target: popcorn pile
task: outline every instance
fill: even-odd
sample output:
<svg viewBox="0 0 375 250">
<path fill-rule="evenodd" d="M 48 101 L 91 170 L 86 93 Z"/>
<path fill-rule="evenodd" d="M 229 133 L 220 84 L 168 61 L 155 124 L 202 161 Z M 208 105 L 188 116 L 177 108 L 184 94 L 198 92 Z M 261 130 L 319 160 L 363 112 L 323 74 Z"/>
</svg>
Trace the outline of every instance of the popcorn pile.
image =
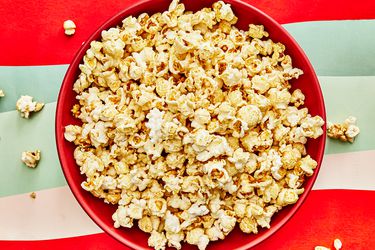
<svg viewBox="0 0 375 250">
<path fill-rule="evenodd" d="M 331 138 L 340 140 L 344 142 L 348 142 L 353 143 L 356 136 L 360 133 L 360 129 L 359 128 L 356 124 L 357 118 L 353 117 L 354 116 L 350 116 L 341 124 L 327 122 L 327 136 Z"/>
<path fill-rule="evenodd" d="M 73 156 L 86 178 L 81 187 L 108 203 L 119 205 L 117 211 L 113 214 L 114 226 L 131 228 L 137 219 L 140 230 L 151 234 L 147 244 L 156 249 L 163 249 L 167 246 L 181 249 L 181 242 L 197 245 L 199 249 L 205 249 L 209 242 L 225 238 L 238 223 L 244 233 L 258 233 L 258 227 L 269 228 L 272 216 L 283 207 L 295 203 L 304 191 L 302 185 L 306 177 L 312 175 L 317 162 L 306 154 L 305 144 L 308 138 L 317 138 L 323 134 L 323 119 L 318 116 L 312 117 L 303 106 L 305 97 L 298 88 L 292 92 L 289 80 L 299 77 L 303 72 L 293 67 L 291 58 L 284 53 L 286 47 L 267 38 L 268 34 L 261 25 L 250 25 L 247 31 L 238 30 L 234 25 L 237 19 L 229 5 L 220 1 L 195 13 L 185 10 L 184 5 L 174 0 L 167 11 L 150 16 L 145 13 L 136 18 L 131 16 L 124 19 L 122 25 L 102 32 L 102 41 L 92 41 L 80 67 L 81 72 L 74 86 L 78 102 L 72 109 L 73 115 L 82 121 L 82 126 L 68 125 L 65 129 L 65 139 L 77 145 Z"/>
</svg>

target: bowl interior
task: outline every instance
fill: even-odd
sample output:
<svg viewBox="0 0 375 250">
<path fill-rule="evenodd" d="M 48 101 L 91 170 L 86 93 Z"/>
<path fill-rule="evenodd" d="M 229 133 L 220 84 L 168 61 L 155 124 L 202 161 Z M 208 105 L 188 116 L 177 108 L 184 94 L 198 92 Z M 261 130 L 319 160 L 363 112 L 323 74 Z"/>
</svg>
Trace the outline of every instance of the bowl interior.
<svg viewBox="0 0 375 250">
<path fill-rule="evenodd" d="M 72 91 L 73 84 L 79 73 L 79 66 L 86 51 L 90 46 L 90 41 L 99 39 L 102 30 L 118 25 L 126 17 L 130 15 L 136 16 L 144 12 L 151 13 L 166 11 L 170 2 L 165 0 L 144 0 L 138 1 L 109 20 L 94 33 L 84 44 L 77 53 L 66 74 L 59 95 L 56 113 L 56 140 L 58 153 L 64 174 L 71 189 L 76 198 L 87 213 L 102 229 L 118 240 L 135 249 L 149 249 L 147 245 L 148 234 L 144 233 L 135 226 L 131 229 L 115 229 L 111 217 L 117 207 L 105 203 L 100 199 L 94 197 L 88 192 L 83 190 L 80 185 L 85 178 L 81 175 L 73 157 L 74 145 L 66 141 L 63 135 L 65 126 L 71 124 L 80 124 L 80 122 L 72 116 L 70 111 L 74 103 L 76 94 Z M 294 67 L 301 68 L 305 72 L 298 80 L 293 82 L 293 88 L 300 88 L 306 96 L 305 106 L 309 108 L 309 112 L 313 115 L 320 115 L 325 121 L 325 109 L 322 95 L 317 78 L 312 67 L 304 53 L 294 40 L 279 24 L 262 12 L 251 6 L 237 0 L 226 0 L 225 2 L 230 3 L 239 20 L 236 26 L 241 29 L 247 29 L 249 23 L 262 24 L 269 33 L 272 40 L 283 43 L 286 47 L 286 53 L 292 57 Z M 304 185 L 305 193 L 301 195 L 299 200 L 296 204 L 286 207 L 274 216 L 269 230 L 262 230 L 256 235 L 248 235 L 243 233 L 237 228 L 222 241 L 210 243 L 208 249 L 246 249 L 257 244 L 271 235 L 290 219 L 306 198 L 317 176 L 323 155 L 325 143 L 325 133 L 316 140 L 309 140 L 307 146 L 308 153 L 318 162 L 318 166 L 313 176 L 307 179 Z M 210 7 L 214 0 L 183 0 L 187 10 L 198 10 L 204 7 Z M 194 247 L 186 244 L 183 249 L 197 249 Z"/>
</svg>

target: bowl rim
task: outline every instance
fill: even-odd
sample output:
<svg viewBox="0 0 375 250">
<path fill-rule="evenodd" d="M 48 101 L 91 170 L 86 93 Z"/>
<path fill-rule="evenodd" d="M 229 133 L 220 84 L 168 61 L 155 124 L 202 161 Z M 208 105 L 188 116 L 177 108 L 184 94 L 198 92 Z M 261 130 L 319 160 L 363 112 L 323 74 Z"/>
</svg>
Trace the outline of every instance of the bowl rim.
<svg viewBox="0 0 375 250">
<path fill-rule="evenodd" d="M 124 19 L 127 15 L 125 14 L 131 10 L 139 7 L 153 1 L 151 0 L 140 0 L 134 2 L 102 23 L 82 44 L 74 56 L 66 72 L 59 91 L 56 108 L 55 117 L 55 138 L 58 156 L 63 173 L 69 187 L 75 198 L 86 213 L 101 229 L 119 242 L 133 249 L 150 249 L 141 247 L 129 240 L 120 236 L 113 228 L 102 221 L 95 213 L 91 207 L 84 199 L 80 192 L 80 186 L 71 185 L 72 180 L 72 176 L 68 170 L 69 168 L 64 162 L 64 156 L 62 153 L 63 144 L 59 142 L 64 141 L 64 136 L 59 127 L 62 122 L 62 114 L 60 110 L 62 109 L 62 102 L 60 101 L 63 97 L 67 89 L 67 81 L 73 69 L 79 65 L 86 50 L 86 44 L 94 40 L 101 31 L 109 28 L 108 25 L 116 20 Z M 320 170 L 324 154 L 326 143 L 326 124 L 324 124 L 321 144 L 317 153 L 316 163 L 318 163 L 313 175 L 309 177 L 309 185 L 304 187 L 305 191 L 299 198 L 297 202 L 291 206 L 289 211 L 274 225 L 261 235 L 255 238 L 254 240 L 234 249 L 245 250 L 255 246 L 272 236 L 291 219 L 304 203 L 314 184 Z M 250 4 L 241 0 L 222 0 L 226 3 L 230 4 L 234 3 L 242 5 L 257 13 L 263 19 L 268 19 L 271 25 L 277 27 L 296 48 L 299 52 L 302 58 L 301 59 L 305 62 L 304 66 L 312 73 L 311 78 L 317 85 L 318 92 L 315 97 L 322 107 L 322 112 L 321 116 L 326 122 L 326 111 L 323 96 L 318 78 L 312 65 L 304 51 L 284 27 L 267 14 Z"/>
</svg>

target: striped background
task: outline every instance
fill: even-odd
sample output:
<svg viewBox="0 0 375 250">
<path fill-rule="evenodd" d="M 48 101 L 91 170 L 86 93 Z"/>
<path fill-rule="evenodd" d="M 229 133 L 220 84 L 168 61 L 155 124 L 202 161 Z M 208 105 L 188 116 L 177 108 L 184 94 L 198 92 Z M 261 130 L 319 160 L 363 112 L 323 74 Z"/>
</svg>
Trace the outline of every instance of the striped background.
<svg viewBox="0 0 375 250">
<path fill-rule="evenodd" d="M 54 115 L 58 91 L 69 62 L 83 41 L 94 31 L 97 26 L 132 2 L 128 0 L 86 1 L 65 0 L 60 2 L 49 0 L 34 2 L 0 0 L 0 43 L 3 51 L 0 57 L 0 89 L 4 89 L 6 96 L 0 100 L 0 249 L 127 249 L 105 234 L 89 219 L 72 196 L 62 174 L 56 152 L 54 138 Z M 313 249 L 316 244 L 330 246 L 334 238 L 340 238 L 344 244 L 344 249 L 375 249 L 375 240 L 372 236 L 375 225 L 375 163 L 375 134 L 374 130 L 375 86 L 375 1 L 316 0 L 312 1 L 286 0 L 254 0 L 247 1 L 274 17 L 295 37 L 309 57 L 319 77 L 326 103 L 328 120 L 341 121 L 350 114 L 358 117 L 361 134 L 353 145 L 328 140 L 324 162 L 313 191 L 306 202 L 289 223 L 268 240 L 253 249 Z M 28 120 L 21 119 L 15 109 L 15 103 L 20 94 L 28 94 L 46 103 L 45 109 Z M 37 169 L 27 169 L 20 160 L 21 151 L 39 148 L 42 152 L 42 159 Z M 76 35 L 67 38 L 63 33 L 62 22 L 67 19 L 73 19 L 78 26 Z M 37 191 L 37 200 L 32 200 L 27 196 L 31 191 Z"/>
</svg>

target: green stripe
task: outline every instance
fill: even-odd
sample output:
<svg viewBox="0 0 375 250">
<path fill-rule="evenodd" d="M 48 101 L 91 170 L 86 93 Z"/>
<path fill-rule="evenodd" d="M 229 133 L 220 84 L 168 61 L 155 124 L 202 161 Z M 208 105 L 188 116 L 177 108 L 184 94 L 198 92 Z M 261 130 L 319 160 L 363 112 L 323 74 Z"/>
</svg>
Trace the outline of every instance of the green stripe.
<svg viewBox="0 0 375 250">
<path fill-rule="evenodd" d="M 47 104 L 42 111 L 34 115 L 28 120 L 20 118 L 19 114 L 15 111 L 0 113 L 0 157 L 1 161 L 0 168 L 0 197 L 10 195 L 23 193 L 38 190 L 62 186 L 66 183 L 62 174 L 56 151 L 54 136 L 54 125 L 55 103 Z M 372 124 L 375 124 L 375 116 L 371 115 L 375 104 L 375 100 L 372 95 L 375 93 L 375 77 L 319 77 L 324 93 L 329 120 L 336 122 L 342 121 L 350 114 L 357 117 L 361 133 L 353 144 L 337 142 L 338 141 L 328 140 L 326 150 L 326 154 L 342 153 L 375 149 L 375 135 Z M 20 160 L 21 152 L 25 150 L 33 150 L 39 148 L 42 152 L 42 160 L 36 169 L 28 169 Z"/>
<path fill-rule="evenodd" d="M 46 103 L 55 102 L 64 76 L 67 69 L 68 65 L 54 65 L 52 66 L 21 66 L 17 67 L 5 66 L 0 67 L 0 89 L 4 90 L 6 96 L 0 99 L 0 112 L 15 110 L 15 103 L 21 95 L 29 95 L 34 97 L 38 101 Z"/>
<path fill-rule="evenodd" d="M 46 104 L 43 110 L 35 114 L 28 120 L 21 118 L 17 111 L 4 112 L 0 114 L 0 180 L 0 197 L 34 191 L 66 185 L 60 166 L 57 155 L 54 137 L 54 116 L 56 103 Z M 31 169 L 22 163 L 21 158 L 22 151 L 41 149 L 41 160 L 37 168 Z"/>
<path fill-rule="evenodd" d="M 318 75 L 323 76 L 348 76 L 371 75 L 375 75 L 375 51 L 374 47 L 375 41 L 375 20 L 351 20 L 347 21 L 327 21 L 309 22 L 288 24 L 284 26 L 302 47 L 311 61 Z"/>
<path fill-rule="evenodd" d="M 374 92 L 375 94 L 375 76 L 364 76 L 362 77 L 319 77 L 319 78 L 324 96 L 327 115 L 327 119 L 332 122 L 341 122 L 350 115 L 352 115 L 358 118 L 357 123 L 361 131 L 353 144 L 340 142 L 336 140 L 328 139 L 327 142 L 326 153 L 329 154 L 351 152 L 358 151 L 371 150 L 375 149 L 375 135 L 374 131 L 375 117 L 374 113 L 375 103 Z"/>
</svg>

